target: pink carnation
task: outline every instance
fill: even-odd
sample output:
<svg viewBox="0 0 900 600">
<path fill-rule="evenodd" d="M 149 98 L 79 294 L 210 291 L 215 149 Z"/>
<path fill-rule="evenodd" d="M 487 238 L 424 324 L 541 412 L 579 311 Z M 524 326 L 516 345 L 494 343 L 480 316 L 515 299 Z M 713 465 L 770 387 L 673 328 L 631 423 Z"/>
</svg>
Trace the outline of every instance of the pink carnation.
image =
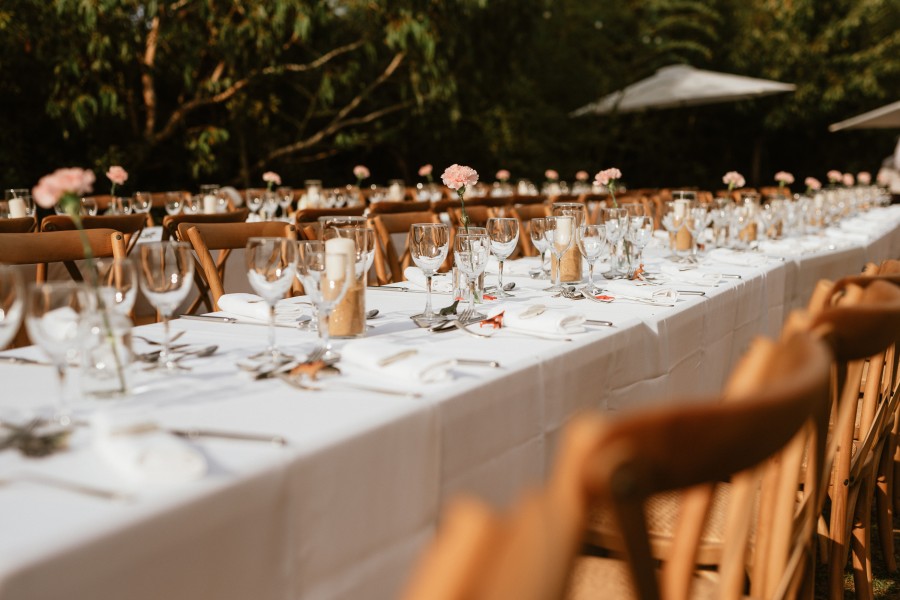
<svg viewBox="0 0 900 600">
<path fill-rule="evenodd" d="M 358 165 L 353 168 L 353 173 L 356 178 L 360 180 L 366 179 L 370 177 L 370 173 L 369 169 L 365 166 L 361 165 Z"/>
<path fill-rule="evenodd" d="M 271 183 L 275 185 L 281 185 L 282 181 L 280 176 L 276 173 L 272 171 L 269 171 L 262 174 L 262 180 L 267 183 Z"/>
<path fill-rule="evenodd" d="M 745 179 L 739 172 L 735 171 L 731 171 L 726 173 L 723 177 L 722 182 L 727 185 L 731 188 L 741 188 L 745 186 Z"/>
<path fill-rule="evenodd" d="M 587 181 L 589 177 L 589 173 L 587 171 L 581 170 L 575 174 L 576 181 Z"/>
<path fill-rule="evenodd" d="M 807 188 L 813 191 L 817 191 L 821 189 L 822 185 L 820 181 L 813 177 L 807 177 L 804 182 Z"/>
<path fill-rule="evenodd" d="M 502 169 L 497 172 L 495 176 L 498 181 L 505 182 L 509 180 L 511 176 L 510 172 L 506 169 Z"/>
<path fill-rule="evenodd" d="M 419 168 L 418 173 L 420 177 L 427 177 L 431 175 L 433 171 L 433 166 L 430 164 L 426 164 Z"/>
<path fill-rule="evenodd" d="M 890 171 L 886 168 L 881 168 L 876 177 L 877 182 L 880 186 L 885 187 L 889 187 L 891 180 L 891 175 Z"/>
<path fill-rule="evenodd" d="M 855 182 L 854 176 L 850 173 L 846 173 L 842 175 L 842 184 L 848 187 L 853 186 Z"/>
<path fill-rule="evenodd" d="M 618 180 L 623 176 L 620 170 L 616 168 L 610 168 L 599 172 L 595 176 L 595 183 L 605 187 L 611 183 L 609 182 L 614 182 Z"/>
<path fill-rule="evenodd" d="M 128 172 L 122 167 L 117 165 L 115 166 L 111 166 L 106 173 L 107 178 L 115 185 L 123 185 L 127 181 L 128 177 Z"/>
<path fill-rule="evenodd" d="M 836 183 L 842 180 L 843 175 L 840 171 L 836 170 L 829 170 L 827 173 L 827 178 L 830 183 Z"/>
<path fill-rule="evenodd" d="M 549 169 L 545 171 L 545 177 L 546 179 L 551 181 L 555 181 L 559 179 L 559 175 L 557 171 L 552 169 Z"/>
<path fill-rule="evenodd" d="M 36 203 L 43 208 L 53 208 L 64 194 L 72 194 L 79 197 L 92 191 L 96 176 L 92 171 L 78 168 L 57 169 L 51 174 L 42 177 L 32 191 L 32 195 Z"/>
<path fill-rule="evenodd" d="M 449 188 L 453 190 L 458 190 L 465 187 L 475 185 L 478 181 L 478 173 L 473 169 L 469 167 L 456 164 L 453 164 L 445 170 L 442 176 L 443 183 Z"/>
<path fill-rule="evenodd" d="M 779 183 L 785 185 L 789 185 L 793 184 L 795 180 L 794 176 L 790 173 L 785 171 L 780 171 L 775 174 L 774 180 Z"/>
<path fill-rule="evenodd" d="M 860 185 L 867 186 L 871 184 L 872 178 L 870 173 L 866 171 L 862 171 L 857 174 L 857 180 Z"/>
</svg>

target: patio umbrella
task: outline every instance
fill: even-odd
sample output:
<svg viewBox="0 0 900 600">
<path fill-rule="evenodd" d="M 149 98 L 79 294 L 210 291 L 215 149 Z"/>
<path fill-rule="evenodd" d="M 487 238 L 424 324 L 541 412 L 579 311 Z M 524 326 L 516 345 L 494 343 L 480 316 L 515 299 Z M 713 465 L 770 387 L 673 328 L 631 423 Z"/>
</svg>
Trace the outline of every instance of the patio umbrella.
<svg viewBox="0 0 900 600">
<path fill-rule="evenodd" d="M 829 127 L 829 131 L 834 132 L 847 129 L 866 129 L 889 128 L 900 128 L 900 100 L 893 103 L 831 125 Z"/>
<path fill-rule="evenodd" d="M 728 102 L 774 94 L 794 91 L 796 86 L 779 82 L 697 69 L 688 65 L 673 65 L 659 69 L 654 75 L 574 111 L 570 116 L 576 117 L 591 114 L 597 114 L 633 112 L 648 109 L 660 109 Z"/>
</svg>

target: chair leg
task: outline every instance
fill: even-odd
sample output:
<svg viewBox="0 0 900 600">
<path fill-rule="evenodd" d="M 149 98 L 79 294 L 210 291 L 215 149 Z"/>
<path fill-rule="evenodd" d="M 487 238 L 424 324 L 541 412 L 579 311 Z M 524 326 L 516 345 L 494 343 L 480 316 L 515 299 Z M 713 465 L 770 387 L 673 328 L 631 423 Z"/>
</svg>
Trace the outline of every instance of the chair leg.
<svg viewBox="0 0 900 600">
<path fill-rule="evenodd" d="M 830 526 L 831 541 L 828 559 L 828 592 L 830 600 L 843 600 L 844 596 L 843 574 L 847 559 L 848 546 L 847 537 L 848 530 L 846 498 L 841 502 L 833 502 Z"/>
<path fill-rule="evenodd" d="M 857 600 L 874 600 L 870 539 L 871 541 L 871 506 L 873 498 L 873 486 L 870 478 L 864 477 L 861 486 L 855 507 L 851 543 L 853 568 L 854 584 Z"/>
<path fill-rule="evenodd" d="M 876 483 L 875 493 L 878 518 L 879 535 L 885 566 L 888 572 L 893 573 L 897 571 L 897 566 L 894 551 L 893 519 L 894 473 L 893 455 L 895 451 L 893 436 L 889 436 L 881 457 Z"/>
</svg>

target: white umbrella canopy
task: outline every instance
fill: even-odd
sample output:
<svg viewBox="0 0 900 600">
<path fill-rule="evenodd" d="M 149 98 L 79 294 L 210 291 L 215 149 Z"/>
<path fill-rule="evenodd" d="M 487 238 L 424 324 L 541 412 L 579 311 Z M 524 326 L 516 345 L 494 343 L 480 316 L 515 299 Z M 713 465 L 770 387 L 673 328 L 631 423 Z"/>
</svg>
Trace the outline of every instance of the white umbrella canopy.
<svg viewBox="0 0 900 600">
<path fill-rule="evenodd" d="M 774 81 L 697 69 L 688 65 L 672 65 L 660 69 L 652 76 L 585 106 L 571 113 L 573 117 L 595 114 L 634 112 L 649 109 L 660 109 L 730 102 L 773 94 L 795 91 L 796 85 Z"/>
<path fill-rule="evenodd" d="M 829 131 L 834 132 L 847 129 L 868 129 L 891 128 L 900 128 L 900 101 L 898 101 L 879 108 L 833 124 L 829 126 Z"/>
</svg>

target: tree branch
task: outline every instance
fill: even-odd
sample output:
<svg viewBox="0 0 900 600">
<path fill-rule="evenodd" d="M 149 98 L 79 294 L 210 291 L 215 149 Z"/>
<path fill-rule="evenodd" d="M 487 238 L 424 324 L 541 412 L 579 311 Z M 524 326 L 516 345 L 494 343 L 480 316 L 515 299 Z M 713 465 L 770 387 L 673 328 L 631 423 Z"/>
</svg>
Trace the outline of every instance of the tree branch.
<svg viewBox="0 0 900 600">
<path fill-rule="evenodd" d="M 142 72 L 141 77 L 144 103 L 146 111 L 145 122 L 145 134 L 148 138 L 152 136 L 156 126 L 156 118 L 157 106 L 153 73 L 158 40 L 160 21 L 158 13 L 152 20 L 145 44 L 145 50 L 142 62 Z"/>
</svg>

